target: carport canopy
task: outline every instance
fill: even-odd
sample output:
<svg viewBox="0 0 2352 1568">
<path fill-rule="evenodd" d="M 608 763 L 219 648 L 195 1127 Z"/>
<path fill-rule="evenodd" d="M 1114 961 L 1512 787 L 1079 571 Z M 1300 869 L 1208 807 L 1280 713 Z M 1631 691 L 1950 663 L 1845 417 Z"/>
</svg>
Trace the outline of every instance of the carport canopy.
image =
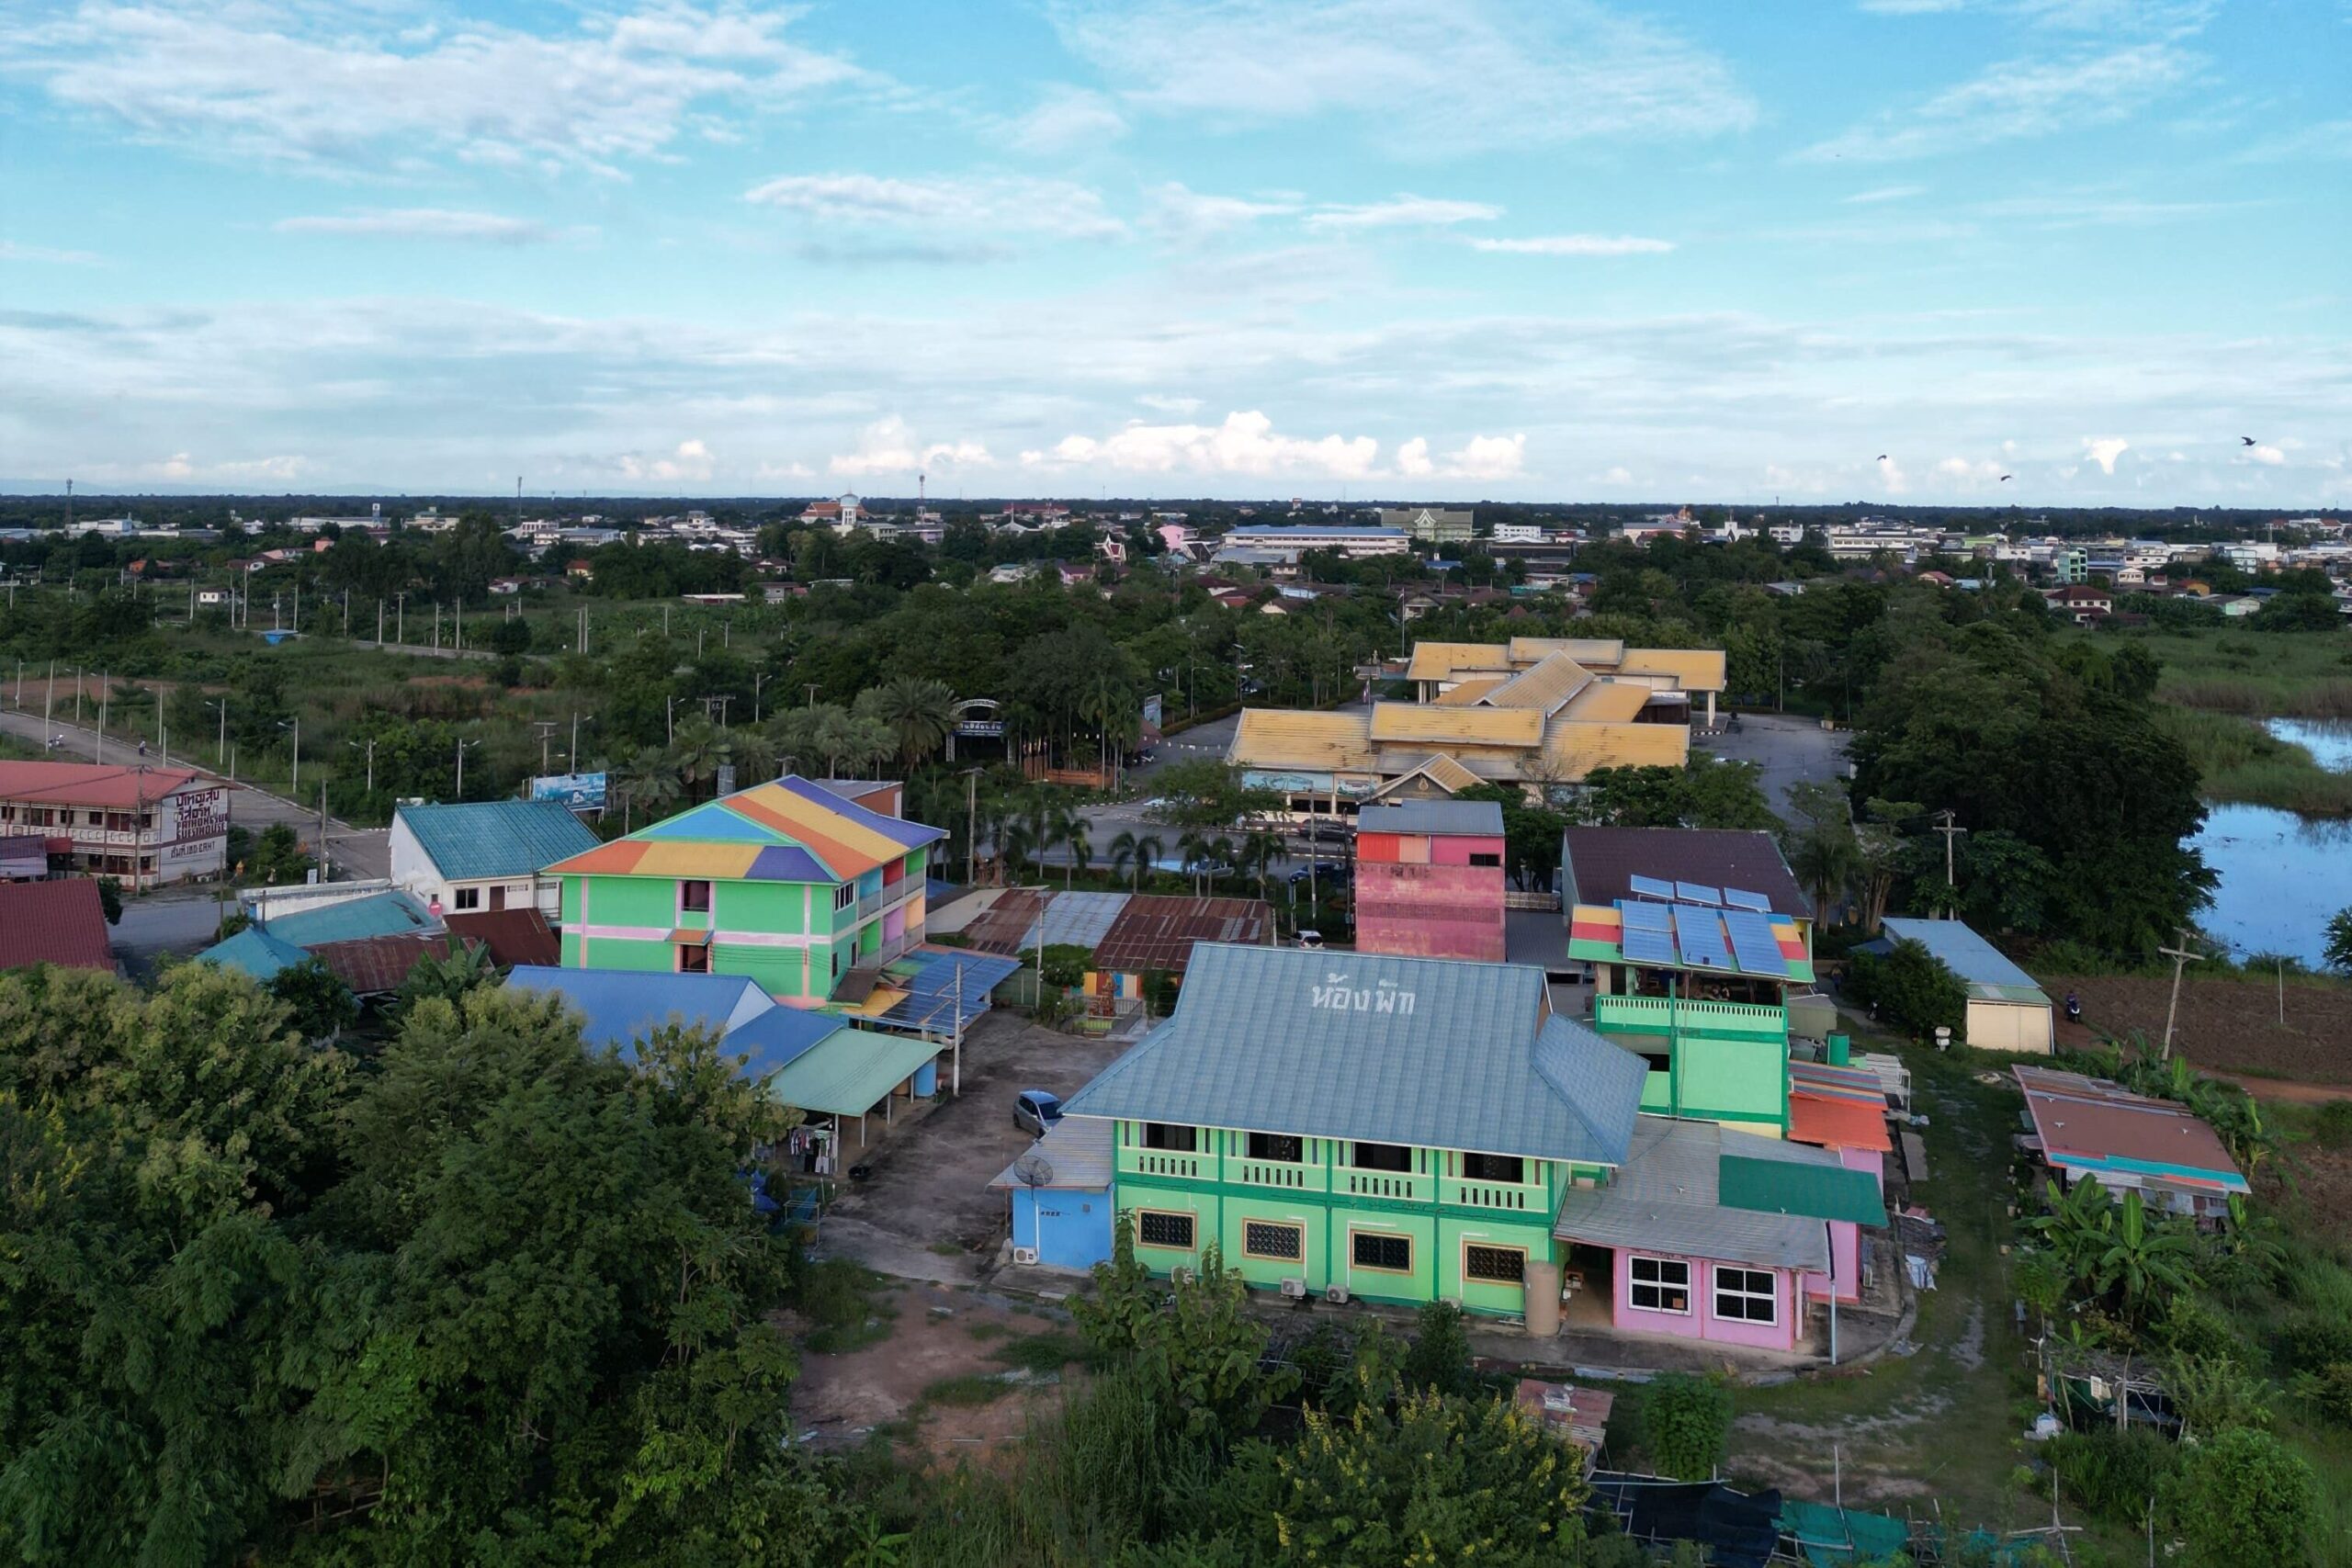
<svg viewBox="0 0 2352 1568">
<path fill-rule="evenodd" d="M 862 1116 L 941 1051 L 939 1043 L 908 1039 L 865 1030 L 846 1029 L 831 1034 L 790 1061 L 767 1081 L 770 1098 L 813 1114 Z"/>
</svg>

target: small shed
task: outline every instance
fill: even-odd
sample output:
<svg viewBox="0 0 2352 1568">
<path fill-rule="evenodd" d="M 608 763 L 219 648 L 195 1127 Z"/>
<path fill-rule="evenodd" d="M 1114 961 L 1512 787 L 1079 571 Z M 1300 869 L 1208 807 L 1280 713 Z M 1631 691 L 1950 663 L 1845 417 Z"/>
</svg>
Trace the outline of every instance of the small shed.
<svg viewBox="0 0 2352 1568">
<path fill-rule="evenodd" d="M 1967 990 L 1966 1043 L 1973 1048 L 2048 1055 L 2055 1047 L 2052 1000 L 2024 971 L 1964 923 L 1955 920 L 1888 918 L 1883 923 L 1889 941 L 1917 941 L 1952 971 Z"/>
<path fill-rule="evenodd" d="M 1113 1121 L 1081 1116 L 1062 1118 L 989 1185 L 1011 1193 L 1012 1241 L 1018 1262 L 1080 1270 L 1110 1259 L 1113 1249 Z"/>
</svg>

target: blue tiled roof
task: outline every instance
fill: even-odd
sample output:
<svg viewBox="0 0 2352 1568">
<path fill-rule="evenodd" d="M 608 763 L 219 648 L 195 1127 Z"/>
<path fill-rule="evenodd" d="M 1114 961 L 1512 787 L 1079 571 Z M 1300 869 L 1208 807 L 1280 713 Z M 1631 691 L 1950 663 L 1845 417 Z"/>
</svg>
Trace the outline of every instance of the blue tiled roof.
<svg viewBox="0 0 2352 1568">
<path fill-rule="evenodd" d="M 560 801 L 501 801 L 402 807 L 397 814 L 446 879 L 458 881 L 529 874 L 598 844 L 597 836 Z"/>
<path fill-rule="evenodd" d="M 1611 1165 L 1624 1159 L 1645 1071 L 1645 1062 L 1562 1016 L 1541 1020 L 1545 975 L 1532 967 L 1203 942 L 1195 948 L 1174 1016 L 1065 1103 L 1067 1113 L 1255 1130 Z"/>
<path fill-rule="evenodd" d="M 438 922 L 412 896 L 396 890 L 347 900 L 317 908 L 270 918 L 266 928 L 276 938 L 301 948 L 374 937 L 437 930 Z"/>
<path fill-rule="evenodd" d="M 671 1021 L 730 1033 L 778 1007 L 754 982 L 744 976 L 517 965 L 505 983 L 521 989 L 558 993 L 584 1016 L 583 1041 L 592 1047 L 615 1046 L 632 1058 L 634 1041 Z"/>
<path fill-rule="evenodd" d="M 745 1021 L 726 1036 L 721 1051 L 729 1057 L 747 1055 L 750 1058 L 743 1070 L 753 1080 L 763 1080 L 830 1037 L 850 1028 L 842 1017 L 779 1005 Z"/>
<path fill-rule="evenodd" d="M 779 781 L 786 790 L 910 850 L 945 839 L 945 829 L 883 815 L 826 789 L 820 784 L 792 774 Z"/>
</svg>

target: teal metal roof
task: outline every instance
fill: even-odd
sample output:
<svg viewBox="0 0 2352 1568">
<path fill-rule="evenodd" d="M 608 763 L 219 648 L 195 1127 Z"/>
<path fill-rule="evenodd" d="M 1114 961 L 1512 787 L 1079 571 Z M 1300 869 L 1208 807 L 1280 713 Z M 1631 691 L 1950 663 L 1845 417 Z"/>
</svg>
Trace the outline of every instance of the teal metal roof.
<svg viewBox="0 0 2352 1568">
<path fill-rule="evenodd" d="M 1066 1114 L 1185 1123 L 1612 1165 L 1625 1157 L 1645 1064 L 1569 1019 L 1543 1017 L 1544 973 L 1532 967 L 1204 942 L 1196 947 L 1174 1015 L 1065 1103 Z"/>
<path fill-rule="evenodd" d="M 597 836 L 560 801 L 492 801 L 403 807 L 397 813 L 447 881 L 534 874 L 557 862 L 598 845 Z"/>
<path fill-rule="evenodd" d="M 197 954 L 197 960 L 239 970 L 264 983 L 284 969 L 304 963 L 310 956 L 302 948 L 257 928 L 248 927 Z"/>
<path fill-rule="evenodd" d="M 1718 1179 L 1720 1201 L 1728 1207 L 1880 1226 L 1887 1224 L 1887 1214 L 1875 1180 L 1864 1171 L 1824 1165 L 1794 1163 L 1727 1152 L 1721 1155 Z"/>
<path fill-rule="evenodd" d="M 269 919 L 264 928 L 278 940 L 304 948 L 368 938 L 439 930 L 442 925 L 415 899 L 406 893 L 393 891 L 367 896 Z"/>
<path fill-rule="evenodd" d="M 869 1112 L 885 1096 L 941 1052 L 940 1043 L 869 1031 L 844 1028 L 831 1034 L 787 1063 L 766 1082 L 766 1092 L 773 1100 L 808 1112 L 855 1116 Z"/>
<path fill-rule="evenodd" d="M 2049 1006 L 2050 1000 L 2030 976 L 1964 923 L 1955 920 L 1887 918 L 1881 924 L 1890 939 L 1917 941 L 1946 965 L 1978 998 Z"/>
</svg>

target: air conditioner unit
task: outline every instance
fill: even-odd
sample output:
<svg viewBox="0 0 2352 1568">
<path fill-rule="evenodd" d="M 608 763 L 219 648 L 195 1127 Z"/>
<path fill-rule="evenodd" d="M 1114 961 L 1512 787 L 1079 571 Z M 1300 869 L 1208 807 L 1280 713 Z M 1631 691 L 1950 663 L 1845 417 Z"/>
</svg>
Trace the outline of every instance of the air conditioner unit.
<svg viewBox="0 0 2352 1568">
<path fill-rule="evenodd" d="M 1178 1267 L 1170 1269 L 1170 1279 L 1172 1283 L 1182 1285 L 1193 1283 L 1196 1278 L 1195 1270 L 1188 1267 Z"/>
<path fill-rule="evenodd" d="M 1451 1307 L 1458 1311 L 1463 1308 L 1463 1300 L 1457 1296 L 1440 1297 L 1440 1304 Z"/>
<path fill-rule="evenodd" d="M 1326 1291 L 1326 1300 L 1330 1303 L 1336 1305 L 1347 1305 L 1351 1299 L 1351 1293 L 1345 1286 L 1332 1285 Z"/>
<path fill-rule="evenodd" d="M 1285 1299 L 1303 1300 L 1307 1294 L 1307 1282 L 1304 1277 L 1283 1278 L 1280 1282 L 1280 1292 Z"/>
<path fill-rule="evenodd" d="M 1036 1265 L 1039 1261 L 1039 1250 L 1035 1247 L 1015 1247 L 1012 1250 L 1012 1261 L 1017 1265 Z"/>
</svg>

